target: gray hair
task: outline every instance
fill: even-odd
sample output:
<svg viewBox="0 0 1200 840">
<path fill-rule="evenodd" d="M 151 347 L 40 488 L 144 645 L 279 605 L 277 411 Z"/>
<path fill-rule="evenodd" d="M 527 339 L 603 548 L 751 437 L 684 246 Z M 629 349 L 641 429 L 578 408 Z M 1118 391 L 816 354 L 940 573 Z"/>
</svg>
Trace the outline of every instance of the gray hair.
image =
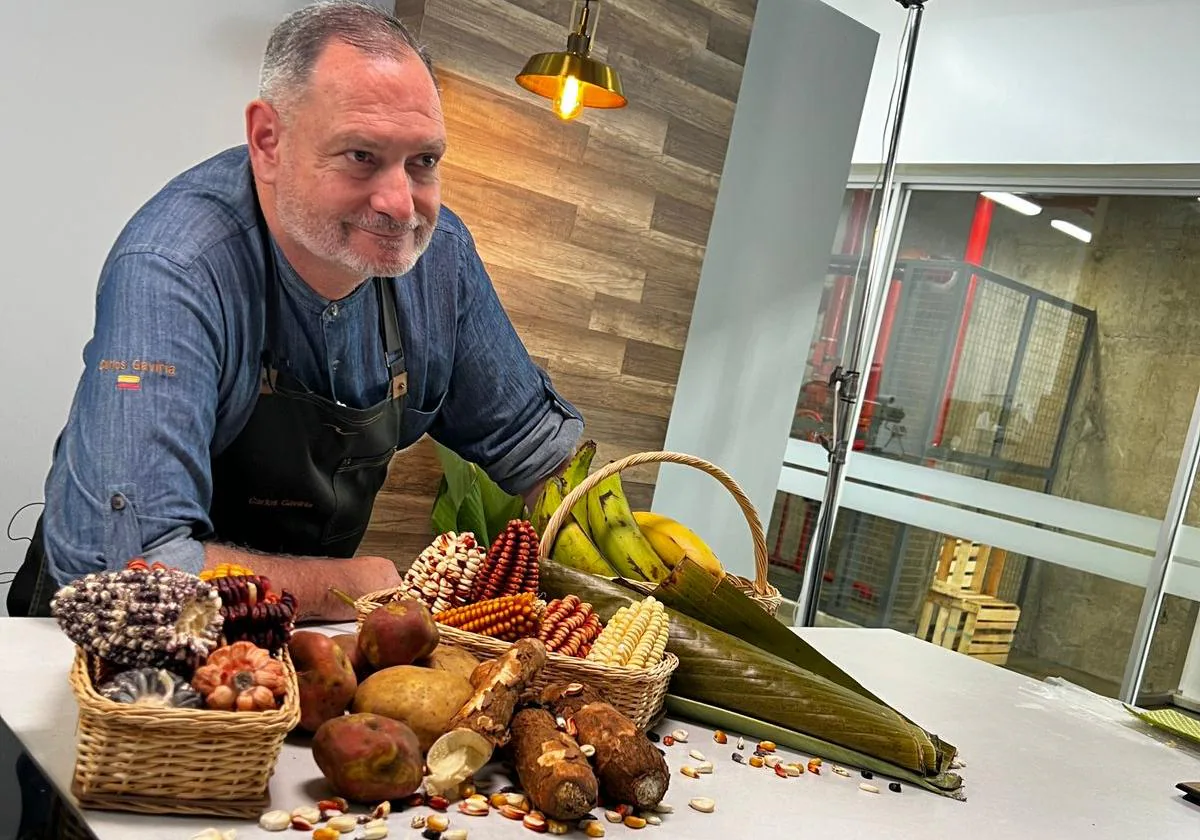
<svg viewBox="0 0 1200 840">
<path fill-rule="evenodd" d="M 310 79 L 315 65 L 329 41 L 340 40 L 370 55 L 398 58 L 415 54 L 434 76 L 432 61 L 427 50 L 419 44 L 404 24 L 392 14 L 364 0 L 323 0 L 294 11 L 278 24 L 272 33 L 266 48 L 260 76 L 259 97 L 277 107 L 285 106 L 302 94 Z"/>
</svg>

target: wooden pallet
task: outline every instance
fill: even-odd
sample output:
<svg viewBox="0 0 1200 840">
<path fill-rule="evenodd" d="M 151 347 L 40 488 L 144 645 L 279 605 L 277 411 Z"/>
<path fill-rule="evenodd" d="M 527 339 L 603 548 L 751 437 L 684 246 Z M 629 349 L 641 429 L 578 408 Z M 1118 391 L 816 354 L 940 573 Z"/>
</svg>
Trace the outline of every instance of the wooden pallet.
<svg viewBox="0 0 1200 840">
<path fill-rule="evenodd" d="M 923 640 L 995 664 L 1006 664 L 1020 616 L 1020 607 L 988 595 L 973 593 L 951 594 L 934 590 L 928 593 L 917 635 Z"/>
<path fill-rule="evenodd" d="M 935 644 L 995 664 L 1006 664 L 1020 616 L 1020 607 L 996 597 L 1006 558 L 1004 550 L 950 538 L 945 540 L 938 565 L 923 609 L 917 637 Z"/>
</svg>

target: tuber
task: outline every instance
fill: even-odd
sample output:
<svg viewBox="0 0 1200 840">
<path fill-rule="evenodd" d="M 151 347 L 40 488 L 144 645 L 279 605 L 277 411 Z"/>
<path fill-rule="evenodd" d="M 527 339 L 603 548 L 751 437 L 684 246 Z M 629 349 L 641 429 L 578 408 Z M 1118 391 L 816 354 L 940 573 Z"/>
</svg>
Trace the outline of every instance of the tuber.
<svg viewBox="0 0 1200 840">
<path fill-rule="evenodd" d="M 544 645 L 535 639 L 521 639 L 500 657 L 480 663 L 471 674 L 471 684 L 475 692 L 458 711 L 450 723 L 450 730 L 431 746 L 427 757 L 430 773 L 428 786 L 442 792 L 451 790 L 487 763 L 494 748 L 506 744 L 509 739 L 509 726 L 521 693 L 537 676 L 546 663 L 547 654 Z"/>
<path fill-rule="evenodd" d="M 630 804 L 641 810 L 647 810 L 658 804 L 665 796 L 669 783 L 670 773 L 663 756 L 645 734 L 628 718 L 607 702 L 591 686 L 560 683 L 545 687 L 540 698 L 557 716 L 574 721 L 579 744 L 590 744 L 595 750 L 593 762 L 600 786 L 606 799 L 613 802 Z"/>
<path fill-rule="evenodd" d="M 516 768 L 521 784 L 535 807 L 551 819 L 566 821 L 578 820 L 595 806 L 598 793 L 598 782 L 587 759 L 574 739 L 556 728 L 555 720 L 547 711 L 537 708 L 522 708 L 513 718 L 511 732 Z"/>
</svg>

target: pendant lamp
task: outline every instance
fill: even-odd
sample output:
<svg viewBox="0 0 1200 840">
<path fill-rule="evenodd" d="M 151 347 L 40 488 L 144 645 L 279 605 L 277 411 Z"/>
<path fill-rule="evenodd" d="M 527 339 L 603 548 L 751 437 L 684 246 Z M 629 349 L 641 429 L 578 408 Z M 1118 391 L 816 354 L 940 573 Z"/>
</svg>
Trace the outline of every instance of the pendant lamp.
<svg viewBox="0 0 1200 840">
<path fill-rule="evenodd" d="M 578 116 L 584 108 L 621 108 L 627 104 L 616 69 L 590 56 L 600 0 L 576 0 L 572 16 L 572 30 L 568 36 L 566 50 L 561 52 L 540 53 L 530 58 L 516 79 L 522 87 L 553 102 L 553 110 L 562 120 L 570 120 Z"/>
</svg>

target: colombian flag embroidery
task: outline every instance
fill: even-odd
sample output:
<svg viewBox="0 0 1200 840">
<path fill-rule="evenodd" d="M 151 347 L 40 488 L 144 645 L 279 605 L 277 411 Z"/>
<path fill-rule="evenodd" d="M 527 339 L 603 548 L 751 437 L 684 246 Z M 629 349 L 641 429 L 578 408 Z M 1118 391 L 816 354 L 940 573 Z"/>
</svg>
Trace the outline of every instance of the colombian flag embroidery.
<svg viewBox="0 0 1200 840">
<path fill-rule="evenodd" d="M 116 386 L 118 390 L 140 390 L 140 376 L 136 375 L 118 375 Z"/>
</svg>

